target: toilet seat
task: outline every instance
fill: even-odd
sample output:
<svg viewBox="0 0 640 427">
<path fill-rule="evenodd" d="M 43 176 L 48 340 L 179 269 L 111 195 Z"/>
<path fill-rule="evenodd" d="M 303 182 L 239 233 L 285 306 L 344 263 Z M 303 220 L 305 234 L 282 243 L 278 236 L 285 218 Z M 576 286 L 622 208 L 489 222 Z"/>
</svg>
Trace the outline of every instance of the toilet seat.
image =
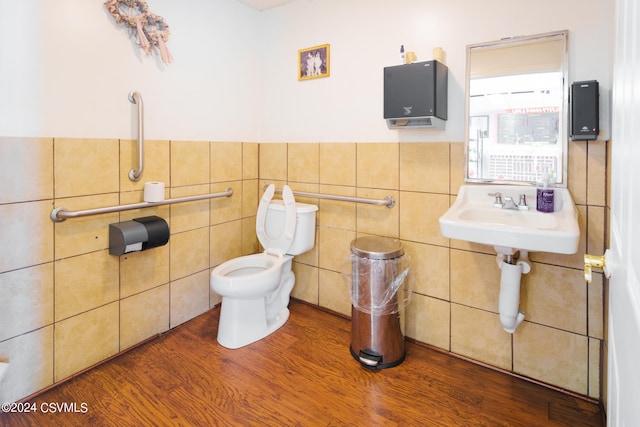
<svg viewBox="0 0 640 427">
<path fill-rule="evenodd" d="M 212 271 L 211 275 L 212 285 L 215 284 L 216 292 L 224 296 L 242 299 L 245 298 L 254 298 L 274 291 L 280 281 L 281 273 L 281 268 L 284 263 L 293 256 L 273 256 L 264 252 L 257 254 L 249 255 L 229 260 L 221 264 Z"/>
<path fill-rule="evenodd" d="M 256 221 L 256 233 L 259 240 L 266 252 L 281 256 L 287 253 L 292 244 L 296 227 L 297 217 L 296 205 L 292 190 L 288 185 L 284 185 L 282 194 L 285 218 L 284 230 L 280 236 L 271 236 L 267 234 L 265 227 L 266 218 L 271 200 L 275 192 L 275 184 L 270 184 L 264 193 L 259 205 Z"/>
</svg>

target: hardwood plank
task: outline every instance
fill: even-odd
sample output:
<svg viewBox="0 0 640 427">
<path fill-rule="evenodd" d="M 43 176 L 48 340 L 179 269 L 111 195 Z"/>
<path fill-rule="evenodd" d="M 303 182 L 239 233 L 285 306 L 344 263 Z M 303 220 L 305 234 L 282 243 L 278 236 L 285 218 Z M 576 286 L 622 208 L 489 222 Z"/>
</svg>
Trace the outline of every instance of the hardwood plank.
<svg viewBox="0 0 640 427">
<path fill-rule="evenodd" d="M 224 349 L 215 340 L 220 308 L 214 309 L 149 342 L 48 391 L 30 400 L 38 409 L 42 404 L 64 402 L 87 405 L 87 413 L 56 413 L 0 414 L 0 425 L 14 426 L 53 425 L 78 426 L 127 426 L 136 425 L 175 426 L 232 425 L 255 426 L 275 425 L 298 426 L 364 426 L 375 425 L 396 426 L 419 425 L 442 426 L 603 426 L 601 412 L 597 404 L 453 357 L 425 346 L 410 342 L 406 342 L 407 358 L 400 366 L 372 372 L 361 367 L 350 354 L 351 324 L 350 320 L 292 300 L 290 320 L 276 333 L 250 346 L 235 350 Z"/>
</svg>

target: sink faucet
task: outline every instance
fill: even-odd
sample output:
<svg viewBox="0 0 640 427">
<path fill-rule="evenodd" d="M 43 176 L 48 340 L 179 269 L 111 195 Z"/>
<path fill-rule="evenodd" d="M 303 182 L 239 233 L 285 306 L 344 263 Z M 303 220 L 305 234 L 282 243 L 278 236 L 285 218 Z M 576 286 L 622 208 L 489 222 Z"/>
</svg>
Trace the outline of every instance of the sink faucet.
<svg viewBox="0 0 640 427">
<path fill-rule="evenodd" d="M 509 196 L 506 196 L 504 199 L 504 203 L 502 207 L 502 209 L 518 209 L 518 204 L 517 206 L 513 199 L 513 198 Z"/>
<path fill-rule="evenodd" d="M 519 202 L 516 204 L 512 196 L 504 196 L 504 199 L 500 192 L 495 193 L 490 193 L 489 196 L 495 196 L 495 200 L 493 204 L 493 207 L 504 209 L 519 210 L 529 210 L 526 200 L 526 194 L 519 194 Z"/>
</svg>

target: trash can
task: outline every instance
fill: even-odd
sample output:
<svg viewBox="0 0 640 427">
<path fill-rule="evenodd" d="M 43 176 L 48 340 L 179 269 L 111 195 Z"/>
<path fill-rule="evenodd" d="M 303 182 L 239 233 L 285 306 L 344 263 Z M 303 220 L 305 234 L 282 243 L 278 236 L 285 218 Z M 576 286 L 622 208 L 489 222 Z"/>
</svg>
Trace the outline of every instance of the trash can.
<svg viewBox="0 0 640 427">
<path fill-rule="evenodd" d="M 407 276 L 409 272 L 408 262 L 401 244 L 398 240 L 371 236 L 354 239 L 351 243 L 351 268 L 352 336 L 350 350 L 352 355 L 363 367 L 373 370 L 395 367 L 405 360 L 405 346 L 400 311 L 409 301 L 411 291 L 408 284 Z"/>
</svg>

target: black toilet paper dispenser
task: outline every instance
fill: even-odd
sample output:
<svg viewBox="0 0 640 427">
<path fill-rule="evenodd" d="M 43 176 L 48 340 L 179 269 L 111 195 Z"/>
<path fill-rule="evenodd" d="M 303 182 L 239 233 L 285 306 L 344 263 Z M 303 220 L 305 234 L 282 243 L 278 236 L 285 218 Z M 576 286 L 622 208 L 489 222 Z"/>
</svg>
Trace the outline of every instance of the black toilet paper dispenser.
<svg viewBox="0 0 640 427">
<path fill-rule="evenodd" d="M 109 225 L 109 254 L 119 256 L 131 252 L 144 250 L 165 245 L 169 240 L 169 227 L 167 223 L 163 218 L 156 216 L 146 216 L 148 217 L 137 218 L 130 221 L 115 223 Z"/>
</svg>

